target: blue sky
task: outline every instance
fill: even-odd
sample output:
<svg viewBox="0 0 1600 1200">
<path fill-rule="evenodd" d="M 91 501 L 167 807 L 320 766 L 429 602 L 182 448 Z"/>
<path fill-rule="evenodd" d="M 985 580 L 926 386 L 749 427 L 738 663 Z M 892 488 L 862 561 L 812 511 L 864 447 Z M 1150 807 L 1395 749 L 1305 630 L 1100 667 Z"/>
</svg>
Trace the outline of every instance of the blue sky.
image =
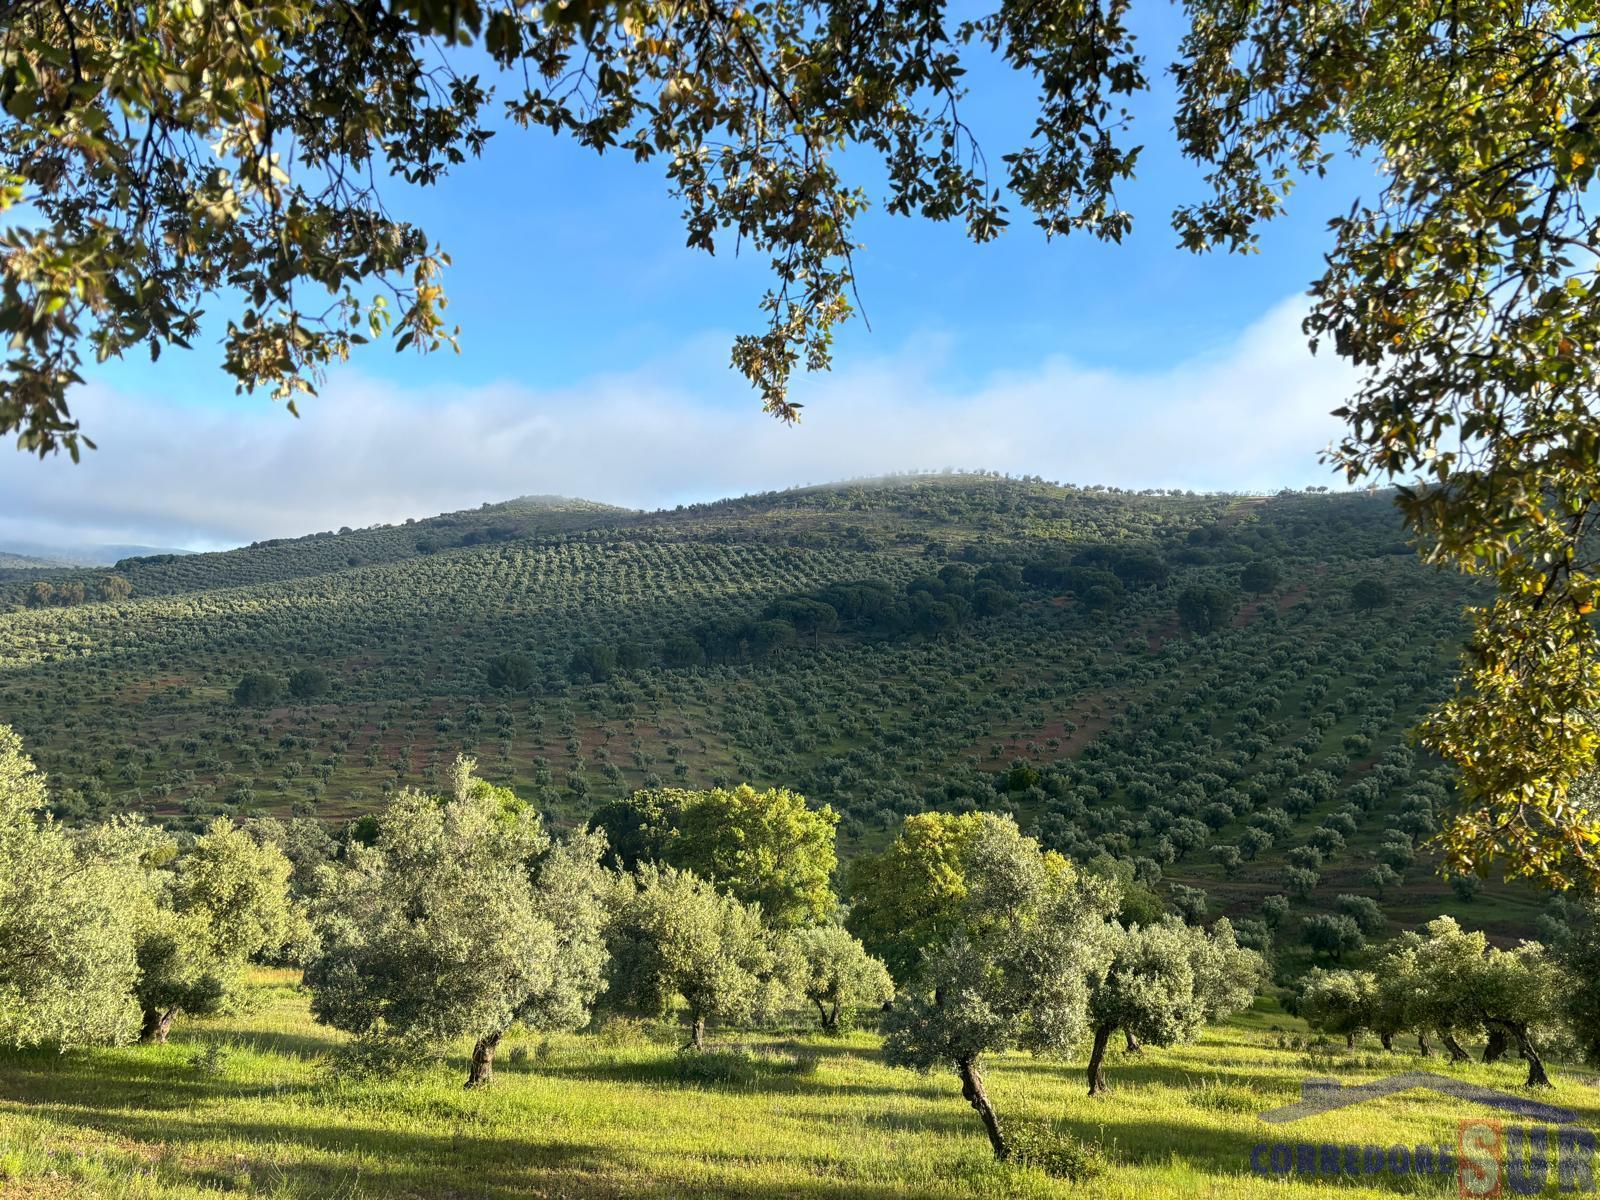
<svg viewBox="0 0 1600 1200">
<path fill-rule="evenodd" d="M 1292 216 L 1267 227 L 1260 254 L 1194 256 L 1177 249 L 1168 218 L 1174 206 L 1203 193 L 1199 170 L 1179 157 L 1170 139 L 1175 13 L 1162 8 L 1140 32 L 1157 86 L 1136 104 L 1141 174 L 1121 195 L 1137 225 L 1120 247 L 1077 237 L 1048 243 L 1019 209 L 1000 241 L 977 248 L 956 228 L 871 212 L 859 226 L 858 282 L 871 329 L 854 320 L 841 332 L 833 375 L 796 384 L 809 415 L 798 430 L 762 417 L 755 395 L 726 366 L 733 333 L 755 328 L 766 277 L 762 259 L 687 250 L 678 209 L 655 166 L 590 152 L 544 133 L 507 129 L 438 188 L 391 193 L 391 207 L 419 221 L 455 260 L 446 280 L 464 351 L 421 358 L 374 346 L 334 374 L 297 423 L 263 397 L 235 397 L 212 347 L 98 367 L 77 406 L 102 447 L 77 468 L 15 459 L 0 475 L 0 540 L 125 540 L 201 547 L 400 517 L 528 493 L 559 492 L 646 506 L 872 471 L 948 465 L 989 467 L 1084 482 L 1247 490 L 1330 481 L 1316 454 L 1338 428 L 1325 417 L 1349 383 L 1338 364 L 1311 361 L 1295 328 L 1306 285 L 1319 271 L 1328 218 L 1371 184 L 1372 168 L 1345 160 L 1295 194 Z M 1031 123 L 1030 87 L 1000 64 L 977 62 L 964 112 L 995 165 Z M 873 163 L 851 160 L 875 200 L 881 193 Z M 1212 442 L 1187 435 L 1199 420 Z"/>
</svg>

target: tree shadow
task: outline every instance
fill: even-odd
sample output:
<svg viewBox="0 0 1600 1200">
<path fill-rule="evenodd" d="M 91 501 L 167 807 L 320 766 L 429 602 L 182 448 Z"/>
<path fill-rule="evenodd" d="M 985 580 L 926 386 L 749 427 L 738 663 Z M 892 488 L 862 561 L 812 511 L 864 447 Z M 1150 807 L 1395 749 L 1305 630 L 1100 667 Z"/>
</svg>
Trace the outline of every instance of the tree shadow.
<svg viewBox="0 0 1600 1200">
<path fill-rule="evenodd" d="M 242 1034 L 199 1035 L 205 1042 L 246 1049 L 258 1053 L 285 1056 L 308 1061 L 331 1054 L 350 1044 L 348 1040 L 340 1037 L 307 1033 L 253 1032 Z"/>
<path fill-rule="evenodd" d="M 361 1180 L 379 1195 L 448 1193 L 454 1180 L 474 1194 L 524 1196 L 537 1188 L 539 1177 L 550 1173 L 583 1175 L 623 1169 L 627 1164 L 597 1144 L 489 1136 L 455 1129 L 438 1133 L 308 1121 L 303 1114 L 280 1121 L 237 1120 L 224 1116 L 197 1116 L 192 1110 L 128 1112 L 74 1104 L 52 1104 L 51 1121 L 156 1146 L 202 1142 L 298 1147 L 326 1160 L 330 1153 L 358 1160 Z M 335 1165 L 256 1159 L 262 1177 L 276 1176 L 297 1195 L 339 1195 L 331 1186 L 351 1172 Z M 169 1157 L 165 1167 L 201 1184 L 249 1172 L 249 1156 L 229 1156 L 227 1163 L 213 1166 L 187 1153 L 176 1163 Z"/>
</svg>

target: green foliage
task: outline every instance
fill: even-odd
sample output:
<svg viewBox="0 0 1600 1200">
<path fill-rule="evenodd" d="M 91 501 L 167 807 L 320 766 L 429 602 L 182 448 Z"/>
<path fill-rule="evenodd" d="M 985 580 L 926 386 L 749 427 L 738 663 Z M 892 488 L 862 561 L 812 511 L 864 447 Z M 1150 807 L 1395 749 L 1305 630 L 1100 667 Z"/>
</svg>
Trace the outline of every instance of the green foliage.
<svg viewBox="0 0 1600 1200">
<path fill-rule="evenodd" d="M 1390 604 L 1391 596 L 1388 586 L 1381 580 L 1369 577 L 1360 580 L 1353 584 L 1350 590 L 1350 597 L 1353 608 L 1363 612 L 1370 612 Z"/>
<path fill-rule="evenodd" d="M 1201 634 L 1212 633 L 1226 625 L 1237 608 L 1237 594 L 1230 589 L 1216 585 L 1198 585 L 1183 589 L 1177 596 L 1176 609 L 1180 624 L 1187 631 Z"/>
<path fill-rule="evenodd" d="M 1353 920 L 1362 934 L 1368 937 L 1381 936 L 1387 925 L 1387 921 L 1378 902 L 1370 897 L 1351 895 L 1339 895 L 1335 902 L 1340 912 Z"/>
<path fill-rule="evenodd" d="M 1379 1014 L 1381 984 L 1376 976 L 1368 972 L 1314 968 L 1298 981 L 1294 997 L 1294 1012 L 1319 1032 L 1350 1038 L 1365 1030 L 1379 1030 L 1382 1024 Z"/>
<path fill-rule="evenodd" d="M 13 730 L 0 724 L 0 1043 L 18 1046 L 41 1044 L 66 1046 L 129 1040 L 138 1030 L 138 1012 L 130 994 L 139 969 L 125 912 L 133 896 L 136 846 L 114 833 L 97 839 L 74 838 L 44 815 L 46 787 Z"/>
<path fill-rule="evenodd" d="M 830 882 L 836 865 L 835 828 L 838 818 L 830 808 L 812 809 L 801 795 L 779 787 L 758 792 L 747 784 L 730 790 L 718 788 L 690 795 L 678 813 L 665 860 L 709 881 L 743 903 L 759 905 L 765 920 L 776 929 L 819 923 L 828 916 L 836 902 Z"/>
<path fill-rule="evenodd" d="M 848 875 L 851 907 L 846 924 L 872 954 L 883 960 L 896 980 L 904 985 L 921 969 L 923 954 L 948 938 L 960 925 L 967 892 L 967 867 L 986 818 L 978 814 L 919 813 L 905 819 L 895 840 L 881 854 L 861 856 L 851 862 Z"/>
<path fill-rule="evenodd" d="M 1560 1000 L 1562 1014 L 1570 1027 L 1586 1061 L 1600 1064 L 1600 990 L 1592 986 L 1592 981 L 1600 977 L 1600 921 L 1596 920 L 1600 904 L 1593 899 L 1586 901 L 1577 919 L 1568 929 L 1554 953 L 1569 985 L 1562 989 Z"/>
<path fill-rule="evenodd" d="M 983 1119 L 996 1157 L 1006 1158 L 1012 1151 L 984 1089 L 981 1057 L 1018 1048 L 1058 1054 L 1080 1038 L 1087 1028 L 1090 985 L 1106 958 L 1115 925 L 1107 923 L 1118 902 L 1113 890 L 1097 878 L 1079 875 L 1070 865 L 1019 834 L 1010 821 L 986 816 L 972 835 L 972 850 L 956 911 L 954 932 L 926 953 L 909 986 L 903 989 L 884 1021 L 886 1060 L 923 1071 L 954 1065 L 966 1098 Z"/>
<path fill-rule="evenodd" d="M 513 691 L 524 691 L 531 687 L 538 677 L 536 661 L 529 655 L 518 653 L 509 653 L 496 656 L 489 660 L 486 669 L 486 679 L 491 688 Z"/>
<path fill-rule="evenodd" d="M 1241 572 L 1240 585 L 1245 591 L 1256 593 L 1270 592 L 1278 586 L 1281 580 L 1281 572 L 1278 564 L 1274 561 L 1257 559 L 1247 563 Z"/>
<path fill-rule="evenodd" d="M 996 237 L 1010 218 L 959 111 L 967 46 L 996 52 L 1039 85 L 1028 141 L 1001 156 L 1012 197 L 1047 232 L 1120 240 L 1132 226 L 1115 193 L 1137 163 L 1121 101 L 1151 85 L 1120 6 L 1063 24 L 1015 4 L 956 20 L 941 7 L 792 4 L 745 10 L 517 9 L 409 4 L 382 23 L 307 0 L 273 0 L 239 19 L 35 1 L 18 5 L 0 145 L 0 204 L 32 218 L 5 230 L 0 320 L 13 345 L 0 401 L 0 429 L 39 454 L 88 446 L 67 406 L 86 345 L 97 359 L 191 344 L 204 306 L 220 291 L 245 301 L 224 335 L 224 364 L 241 386 L 292 399 L 368 339 L 424 348 L 453 344 L 438 276 L 447 258 L 361 181 L 391 174 L 424 185 L 489 142 L 481 117 L 491 89 L 433 58 L 435 45 L 472 49 L 511 79 L 510 119 L 659 164 L 684 207 L 690 245 L 709 252 L 729 238 L 769 256 L 775 282 L 761 303 L 765 328 L 736 339 L 732 359 L 781 419 L 799 416 L 786 388 L 794 368 L 827 368 L 837 327 L 851 312 L 855 223 L 867 201 L 845 165 L 880 158 L 891 212 L 960 221 L 976 242 Z M 1600 872 L 1600 833 L 1589 806 L 1571 801 L 1600 741 L 1600 632 L 1591 620 L 1600 586 L 1590 531 L 1599 476 L 1589 404 L 1598 370 L 1591 186 L 1600 152 L 1590 93 L 1598 59 L 1585 7 L 1453 7 L 1443 20 L 1401 1 L 1328 7 L 1299 18 L 1207 0 L 1192 5 L 1174 65 L 1177 147 L 1206 168 L 1206 194 L 1173 215 L 1184 247 L 1250 249 L 1302 176 L 1322 173 L 1334 146 L 1385 164 L 1384 185 L 1339 212 L 1305 329 L 1359 371 L 1333 460 L 1352 479 L 1401 480 L 1400 510 L 1428 556 L 1493 581 L 1498 599 L 1472 610 L 1477 631 L 1459 695 L 1436 710 L 1427 743 L 1464 772 L 1466 801 L 1443 831 L 1455 867 L 1472 872 L 1501 856 L 1517 871 L 1564 886 Z M 916 616 L 931 633 L 952 628 L 962 610 L 925 593 Z M 1181 619 L 1199 633 L 1223 624 L 1214 604 L 1192 602 Z M 1099 582 L 1082 589 L 1086 609 L 1109 611 L 1116 593 Z M 1135 591 L 1162 579 L 1133 559 L 1122 582 Z M 669 660 L 690 665 L 677 632 Z M 587 86 L 565 86 L 577 63 Z"/>
<path fill-rule="evenodd" d="M 145 896 L 136 919 L 139 974 L 134 993 L 143 1015 L 143 1038 L 164 1042 L 173 1019 L 180 1013 L 207 1015 L 220 1011 L 234 995 L 243 966 L 254 956 L 279 952 L 290 945 L 310 942 L 306 919 L 287 894 L 292 865 L 277 847 L 259 842 L 229 822 L 218 819 L 202 835 L 170 857 L 170 848 L 152 848 L 145 857 L 154 867 L 145 878 Z"/>
<path fill-rule="evenodd" d="M 868 954 L 860 942 L 838 924 L 827 924 L 799 930 L 790 935 L 804 965 L 796 984 L 796 991 L 817 1008 L 822 1028 L 829 1031 L 850 1029 L 856 1009 L 866 1007 L 876 1007 L 893 998 L 894 988 L 884 964 Z"/>
<path fill-rule="evenodd" d="M 610 861 L 622 870 L 632 871 L 644 863 L 665 863 L 683 810 L 693 800 L 695 793 L 686 789 L 670 788 L 654 788 L 635 791 L 628 796 L 598 807 L 590 819 L 591 827 L 604 832 Z"/>
<path fill-rule="evenodd" d="M 1006 1136 L 1011 1148 L 1010 1159 L 1021 1165 L 1034 1167 L 1053 1177 L 1076 1183 L 1083 1183 L 1103 1176 L 1108 1166 L 1106 1157 L 1098 1143 L 1082 1141 L 1069 1131 L 1044 1121 L 1020 1120 L 1007 1123 Z"/>
<path fill-rule="evenodd" d="M 258 708 L 270 706 L 282 696 L 284 689 L 284 681 L 277 675 L 254 671 L 243 674 L 233 692 L 233 701 L 237 706 Z"/>
<path fill-rule="evenodd" d="M 1528 1065 L 1528 1086 L 1549 1084 L 1536 1043 L 1538 1027 L 1548 1024 L 1558 1011 L 1563 987 L 1556 961 L 1537 943 L 1523 943 L 1510 951 L 1489 945 L 1483 932 L 1465 932 L 1453 918 L 1442 916 L 1427 923 L 1414 945 L 1416 969 L 1435 1026 L 1444 1031 L 1458 1025 L 1498 1028 L 1513 1040 Z"/>
<path fill-rule="evenodd" d="M 568 665 L 568 676 L 575 681 L 605 682 L 611 678 L 616 669 L 616 653 L 612 647 L 603 645 L 589 645 L 575 651 Z"/>
<path fill-rule="evenodd" d="M 1318 913 L 1307 916 L 1302 926 L 1302 936 L 1307 946 L 1316 953 L 1338 961 L 1346 953 L 1360 950 L 1365 944 L 1366 939 L 1360 926 L 1354 918 L 1345 914 Z"/>
<path fill-rule="evenodd" d="M 837 815 L 826 806 L 812 810 L 803 796 L 780 787 L 758 792 L 747 784 L 731 789 L 715 788 L 705 791 L 665 788 L 647 789 L 598 809 L 590 823 L 606 832 L 614 860 L 628 870 L 646 861 L 692 872 L 743 903 L 760 905 L 764 920 L 774 928 L 787 929 L 823 921 L 837 902 L 832 890 Z"/>
<path fill-rule="evenodd" d="M 1138 879 L 1134 862 L 1124 859 L 1115 859 L 1102 852 L 1084 864 L 1084 870 L 1113 884 L 1119 899 L 1117 920 L 1125 925 L 1147 925 L 1157 921 L 1166 913 L 1166 906 L 1155 889 Z"/>
<path fill-rule="evenodd" d="M 606 932 L 610 961 L 605 1002 L 622 1011 L 655 1017 L 666 1016 L 681 999 L 690 1025 L 690 1045 L 701 1048 L 707 1022 L 745 1022 L 768 1015 L 789 991 L 793 980 L 784 973 L 795 964 L 779 954 L 757 908 L 742 904 L 689 872 L 646 864 L 625 890 Z"/>
<path fill-rule="evenodd" d="M 290 672 L 286 682 L 288 694 L 297 700 L 311 700 L 325 695 L 330 689 L 331 681 L 326 671 L 318 667 L 303 667 Z"/>
<path fill-rule="evenodd" d="M 604 842 L 589 834 L 552 846 L 536 814 L 508 792 L 474 778 L 470 759 L 457 763 L 455 794 L 444 800 L 416 792 L 403 792 L 379 815 L 374 845 L 350 845 L 346 862 L 328 882 L 316 916 L 323 950 L 308 966 L 306 976 L 317 1018 L 355 1034 L 432 1046 L 467 1033 L 489 1044 L 482 1075 L 486 1078 L 497 1038 L 518 1021 L 536 1028 L 569 1028 L 584 1024 L 601 985 L 603 917 L 610 887 L 598 865 Z"/>
<path fill-rule="evenodd" d="M 1110 925 L 1106 965 L 1091 972 L 1086 1020 L 1096 1036 L 1087 1073 L 1091 1095 L 1103 1089 L 1102 1060 L 1109 1036 L 1120 1028 L 1143 1044 L 1166 1046 L 1196 1038 L 1204 1024 L 1248 1008 L 1265 977 L 1265 964 L 1259 953 L 1239 947 L 1229 923 L 1221 919 L 1209 933 L 1170 917 L 1147 927 Z"/>
<path fill-rule="evenodd" d="M 1235 497 L 1147 495 L 956 474 L 812 488 L 651 514 L 529 499 L 397 526 L 279 541 L 226 553 L 128 560 L 119 568 L 136 586 L 127 603 L 27 609 L 25 582 L 1 583 L 0 704 L 52 779 L 50 810 L 71 824 L 136 810 L 174 831 L 200 830 L 217 817 L 316 820 L 338 834 L 406 787 L 439 793 L 457 753 L 474 755 L 557 826 L 580 826 L 604 805 L 668 784 L 693 792 L 755 779 L 776 780 L 837 813 L 840 861 L 885 847 L 910 812 L 1009 812 L 1042 844 L 1082 864 L 1102 854 L 1130 865 L 1142 890 L 1203 887 L 1216 911 L 1236 911 L 1283 887 L 1287 855 L 1316 844 L 1324 860 L 1303 907 L 1326 911 L 1374 862 L 1410 863 L 1394 917 L 1408 923 L 1452 903 L 1427 840 L 1450 811 L 1454 786 L 1437 761 L 1399 746 L 1404 730 L 1440 695 L 1461 630 L 1453 610 L 1466 594 L 1454 578 L 1406 562 L 1398 524 L 1383 495 Z M 875 577 L 895 596 L 924 578 L 946 589 L 1015 587 L 1016 608 L 940 635 L 875 638 L 845 630 L 801 639 L 778 658 L 743 655 L 680 669 L 659 666 L 670 638 L 720 621 L 753 622 L 776 597 L 829 592 L 843 605 Z M 1169 635 L 1175 594 L 1186 586 L 1234 579 L 1241 560 L 1281 562 L 1286 604 L 1249 604 L 1228 627 L 1200 641 Z M 282 671 L 314 662 L 339 684 L 313 703 L 238 709 L 226 695 L 245 669 Z M 1123 590 L 1115 608 L 1091 613 L 1032 568 L 1060 560 L 1109 577 Z M 600 684 L 564 680 L 574 647 L 634 643 L 646 663 Z M 1397 603 L 1382 622 L 1362 618 L 1343 601 L 1348 580 L 1375 572 L 1397 580 Z M 529 691 L 489 690 L 484 665 L 497 653 L 523 654 L 533 665 Z M 1124 556 L 1156 555 L 1170 577 L 1128 589 L 1112 571 Z M 1126 920 L 1148 922 L 1161 912 L 1125 888 Z M 1476 902 L 1495 912 L 1507 890 L 1490 880 Z M 427 557 L 414 550 L 422 535 L 460 549 Z M 1521 905 L 1506 912 L 1512 933 L 1532 914 Z M 1231 876 L 1218 849 L 1240 852 Z"/>
</svg>

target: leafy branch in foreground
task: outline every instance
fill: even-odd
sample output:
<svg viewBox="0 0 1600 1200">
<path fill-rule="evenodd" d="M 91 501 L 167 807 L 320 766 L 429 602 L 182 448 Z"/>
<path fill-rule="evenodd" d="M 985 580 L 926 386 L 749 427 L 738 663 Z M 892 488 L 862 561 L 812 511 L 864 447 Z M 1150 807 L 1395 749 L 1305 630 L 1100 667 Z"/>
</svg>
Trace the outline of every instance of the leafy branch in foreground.
<svg viewBox="0 0 1600 1200">
<path fill-rule="evenodd" d="M 0 38 L 0 209 L 27 206 L 41 218 L 4 230 L 0 325 L 12 343 L 0 400 L 0 427 L 40 454 L 90 445 L 67 408 L 84 341 L 98 359 L 188 343 L 201 328 L 201 303 L 216 295 L 244 301 L 225 338 L 225 365 L 243 390 L 266 386 L 283 399 L 311 390 L 323 368 L 378 335 L 426 350 L 453 343 L 438 277 L 447 260 L 417 227 L 389 214 L 376 181 L 385 172 L 425 186 L 485 145 L 489 88 L 457 65 L 486 59 L 515 84 L 505 107 L 510 120 L 660 163 L 683 206 L 689 246 L 748 245 L 769 256 L 775 283 L 762 302 L 766 329 L 737 339 L 732 357 L 780 418 L 798 417 L 786 385 L 794 367 L 826 368 L 834 327 L 851 313 L 851 227 L 866 200 L 835 168 L 835 155 L 852 144 L 877 153 L 887 167 L 890 211 L 963 221 L 974 240 L 988 241 L 1006 222 L 960 110 L 961 46 L 985 42 L 1040 82 L 1040 121 L 1032 141 L 1008 159 L 1010 183 L 1052 233 L 1079 227 L 1116 239 L 1128 225 L 1111 192 L 1135 162 L 1110 136 L 1123 118 L 1110 99 L 1144 84 L 1118 4 L 1063 12 L 1020 3 L 953 25 L 940 4 L 613 4 L 439 3 L 435 0 L 279 0 L 165 5 L 27 0 L 10 8 Z M 368 299 L 356 289 L 371 280 L 385 290 Z"/>
<path fill-rule="evenodd" d="M 1115 190 L 1137 164 L 1119 100 L 1148 86 L 1122 0 L 1011 1 L 964 21 L 929 0 L 687 4 L 287 0 L 164 5 L 30 0 L 11 6 L 0 39 L 0 204 L 38 216 L 1 233 L 0 324 L 12 346 L 0 392 L 0 429 L 40 454 L 89 444 L 66 405 L 85 341 L 99 359 L 190 341 L 212 296 L 244 301 L 225 338 L 225 365 L 240 383 L 291 399 L 360 342 L 380 335 L 424 349 L 451 343 L 438 276 L 445 260 L 420 230 L 387 212 L 375 179 L 386 170 L 423 185 L 485 146 L 488 87 L 456 64 L 486 59 L 512 82 L 511 119 L 662 164 L 695 248 L 750 244 L 772 262 L 764 330 L 738 338 L 732 357 L 781 419 L 799 416 L 787 386 L 794 367 L 826 368 L 836 327 L 851 313 L 853 226 L 867 199 L 840 169 L 842 151 L 864 148 L 886 164 L 889 211 L 963 222 L 973 239 L 988 241 L 1008 222 L 1002 195 L 961 115 L 964 52 L 976 43 L 1037 82 L 1038 118 L 1027 144 L 1004 156 L 1006 185 L 1046 231 L 1119 239 L 1130 225 Z M 1181 150 L 1208 169 L 1208 195 L 1174 215 L 1188 249 L 1252 249 L 1260 223 L 1282 213 L 1293 185 L 1345 147 L 1380 166 L 1380 185 L 1339 217 L 1305 330 L 1362 371 L 1333 460 L 1349 477 L 1399 480 L 1401 508 L 1429 558 L 1494 580 L 1499 598 L 1481 613 L 1462 692 L 1426 729 L 1431 745 L 1461 768 L 1466 805 L 1443 837 L 1454 870 L 1481 870 L 1503 853 L 1510 870 L 1561 885 L 1600 876 L 1600 821 L 1571 791 L 1600 745 L 1590 714 L 1600 709 L 1593 611 L 1600 578 L 1591 535 L 1600 476 L 1600 432 L 1592 410 L 1600 323 L 1596 225 L 1587 200 L 1600 143 L 1600 58 L 1593 6 L 1558 0 L 1293 4 L 1192 0 L 1178 57 L 1176 129 Z"/>
</svg>

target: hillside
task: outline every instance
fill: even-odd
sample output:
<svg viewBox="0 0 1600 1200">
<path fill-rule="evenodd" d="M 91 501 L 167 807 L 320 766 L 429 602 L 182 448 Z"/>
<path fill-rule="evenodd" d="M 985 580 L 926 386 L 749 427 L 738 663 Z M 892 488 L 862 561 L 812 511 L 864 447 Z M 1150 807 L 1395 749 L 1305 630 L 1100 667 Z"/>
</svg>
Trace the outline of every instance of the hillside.
<svg viewBox="0 0 1600 1200">
<path fill-rule="evenodd" d="M 1486 884 L 1473 898 L 1454 894 L 1414 850 L 1447 793 L 1448 775 L 1406 747 L 1406 730 L 1448 688 L 1464 625 L 1465 582 L 1419 565 L 1384 495 L 1203 496 L 1085 491 L 1028 480 L 945 475 L 809 488 L 651 513 L 536 497 L 394 526 L 324 533 L 221 553 L 123 560 L 109 586 L 107 571 L 44 572 L 57 595 L 42 601 L 26 579 L 0 583 L 0 721 L 15 725 L 50 776 L 64 816 L 79 818 L 132 809 L 186 825 L 219 813 L 293 813 L 345 821 L 399 786 L 434 783 L 459 751 L 566 823 L 638 786 L 746 781 L 788 784 L 840 810 L 846 847 L 877 844 L 902 815 L 924 808 L 1009 810 L 1048 844 L 1083 860 L 1101 852 L 1132 859 L 1180 906 L 1193 886 L 1211 893 L 1213 911 L 1257 916 L 1264 896 L 1298 892 L 1315 908 L 1343 893 L 1380 891 L 1370 871 L 1384 860 L 1402 877 L 1381 887 L 1386 912 L 1401 923 L 1448 910 L 1504 936 L 1533 928 L 1535 898 Z M 241 707 L 232 694 L 247 671 L 281 678 L 311 668 L 302 695 Z M 1183 594 L 1214 600 L 1213 632 L 1185 630 L 1177 611 Z M 1365 580 L 1382 583 L 1364 610 L 1351 589 Z"/>
<path fill-rule="evenodd" d="M 0 573 L 8 571 L 27 571 L 60 567 L 65 565 L 58 561 L 0 550 Z"/>
</svg>

